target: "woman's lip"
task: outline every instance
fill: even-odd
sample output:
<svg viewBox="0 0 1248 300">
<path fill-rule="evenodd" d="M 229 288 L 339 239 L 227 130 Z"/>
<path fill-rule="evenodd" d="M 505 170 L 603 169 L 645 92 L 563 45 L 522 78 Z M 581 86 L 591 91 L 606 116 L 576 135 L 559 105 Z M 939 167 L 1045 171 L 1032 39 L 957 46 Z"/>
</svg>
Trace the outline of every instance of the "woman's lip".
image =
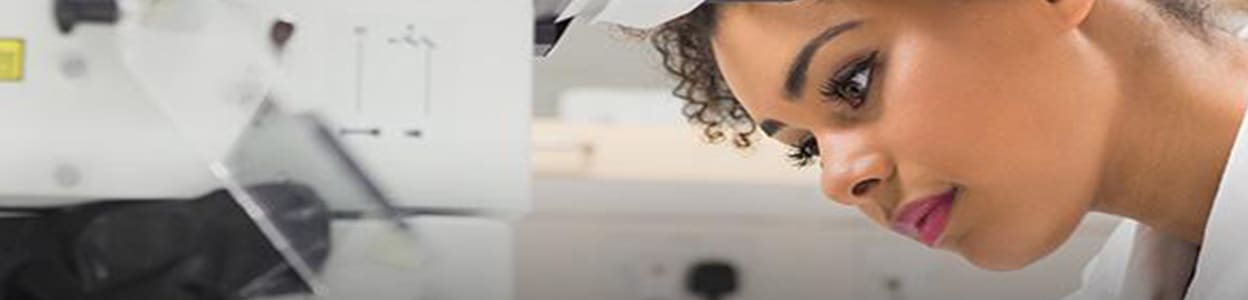
<svg viewBox="0 0 1248 300">
<path fill-rule="evenodd" d="M 903 235 L 913 238 L 930 247 L 936 247 L 945 230 L 957 191 L 954 187 L 943 193 L 927 197 L 904 206 L 894 218 L 891 225 L 892 229 Z"/>
</svg>

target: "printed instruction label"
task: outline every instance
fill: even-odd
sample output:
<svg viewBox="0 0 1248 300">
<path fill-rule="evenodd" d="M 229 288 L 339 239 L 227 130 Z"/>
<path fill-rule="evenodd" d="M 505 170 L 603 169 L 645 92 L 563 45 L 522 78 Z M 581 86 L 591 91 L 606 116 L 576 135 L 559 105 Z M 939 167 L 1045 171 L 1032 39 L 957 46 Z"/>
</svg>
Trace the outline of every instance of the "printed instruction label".
<svg viewBox="0 0 1248 300">
<path fill-rule="evenodd" d="M 24 64 L 25 60 L 24 53 L 25 48 L 24 41 L 20 39 L 0 38 L 0 82 L 7 81 L 21 81 L 24 76 Z"/>
</svg>

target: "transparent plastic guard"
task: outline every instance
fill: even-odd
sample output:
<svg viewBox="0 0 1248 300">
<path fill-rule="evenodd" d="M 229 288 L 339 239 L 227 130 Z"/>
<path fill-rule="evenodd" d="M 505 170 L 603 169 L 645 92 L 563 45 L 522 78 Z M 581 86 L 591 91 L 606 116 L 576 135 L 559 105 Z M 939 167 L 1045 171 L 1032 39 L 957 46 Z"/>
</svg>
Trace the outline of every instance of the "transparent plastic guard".
<svg viewBox="0 0 1248 300">
<path fill-rule="evenodd" d="M 373 276 L 401 276 L 414 279 L 422 248 L 396 208 L 392 207 L 316 116 L 284 114 L 271 105 L 261 110 L 247 130 L 240 138 L 227 158 L 212 165 L 212 171 L 275 249 L 310 290 L 311 294 L 270 297 L 265 299 L 362 299 L 361 288 L 352 287 Z M 296 184 L 312 190 L 336 216 L 331 225 L 329 257 L 318 262 L 292 240 L 307 235 L 301 235 L 306 229 L 275 221 L 271 217 L 282 213 L 277 199 L 269 199 L 267 194 L 258 192 L 257 187 L 275 184 Z M 406 283 L 374 288 L 397 289 L 411 289 L 416 294 L 418 285 Z M 371 270 L 386 270 L 386 274 L 367 274 Z M 367 264 L 383 265 L 380 269 Z"/>
</svg>

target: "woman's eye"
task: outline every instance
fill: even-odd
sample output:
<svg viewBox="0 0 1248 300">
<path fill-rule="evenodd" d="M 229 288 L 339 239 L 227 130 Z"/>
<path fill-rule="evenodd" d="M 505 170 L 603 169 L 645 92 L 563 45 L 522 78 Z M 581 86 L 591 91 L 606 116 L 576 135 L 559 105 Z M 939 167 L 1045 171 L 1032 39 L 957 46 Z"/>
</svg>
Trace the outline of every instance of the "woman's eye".
<svg viewBox="0 0 1248 300">
<path fill-rule="evenodd" d="M 817 142 L 814 138 L 807 138 L 798 145 L 792 148 L 787 156 L 793 162 L 794 166 L 801 167 L 806 167 L 812 165 L 817 157 L 819 156 L 820 152 Z"/>
<path fill-rule="evenodd" d="M 852 108 L 857 109 L 864 105 L 867 100 L 871 86 L 872 78 L 872 74 L 876 66 L 876 53 L 872 53 L 864 58 L 854 61 L 837 72 L 821 87 L 820 92 L 828 101 L 841 101 L 847 104 Z"/>
</svg>

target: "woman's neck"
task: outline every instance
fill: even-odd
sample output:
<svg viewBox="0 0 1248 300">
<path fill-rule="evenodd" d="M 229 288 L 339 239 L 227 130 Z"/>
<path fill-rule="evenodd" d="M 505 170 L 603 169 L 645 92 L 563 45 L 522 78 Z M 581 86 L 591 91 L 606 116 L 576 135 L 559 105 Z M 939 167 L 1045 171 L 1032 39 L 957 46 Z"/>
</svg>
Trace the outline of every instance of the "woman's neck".
<svg viewBox="0 0 1248 300">
<path fill-rule="evenodd" d="M 1154 28 L 1123 28 L 1119 22 L 1119 28 L 1098 28 L 1106 35 L 1135 35 L 1137 39 L 1116 37 L 1115 42 L 1136 41 L 1104 47 L 1113 57 L 1122 58 L 1116 66 L 1122 73 L 1122 96 L 1113 118 L 1102 178 L 1092 209 L 1129 218 L 1197 245 L 1202 244 L 1205 225 L 1244 114 L 1245 102 L 1248 98 L 1248 56 L 1245 48 L 1228 35 L 1213 32 L 1207 37 L 1198 37 L 1185 32 L 1159 31 Z"/>
</svg>

